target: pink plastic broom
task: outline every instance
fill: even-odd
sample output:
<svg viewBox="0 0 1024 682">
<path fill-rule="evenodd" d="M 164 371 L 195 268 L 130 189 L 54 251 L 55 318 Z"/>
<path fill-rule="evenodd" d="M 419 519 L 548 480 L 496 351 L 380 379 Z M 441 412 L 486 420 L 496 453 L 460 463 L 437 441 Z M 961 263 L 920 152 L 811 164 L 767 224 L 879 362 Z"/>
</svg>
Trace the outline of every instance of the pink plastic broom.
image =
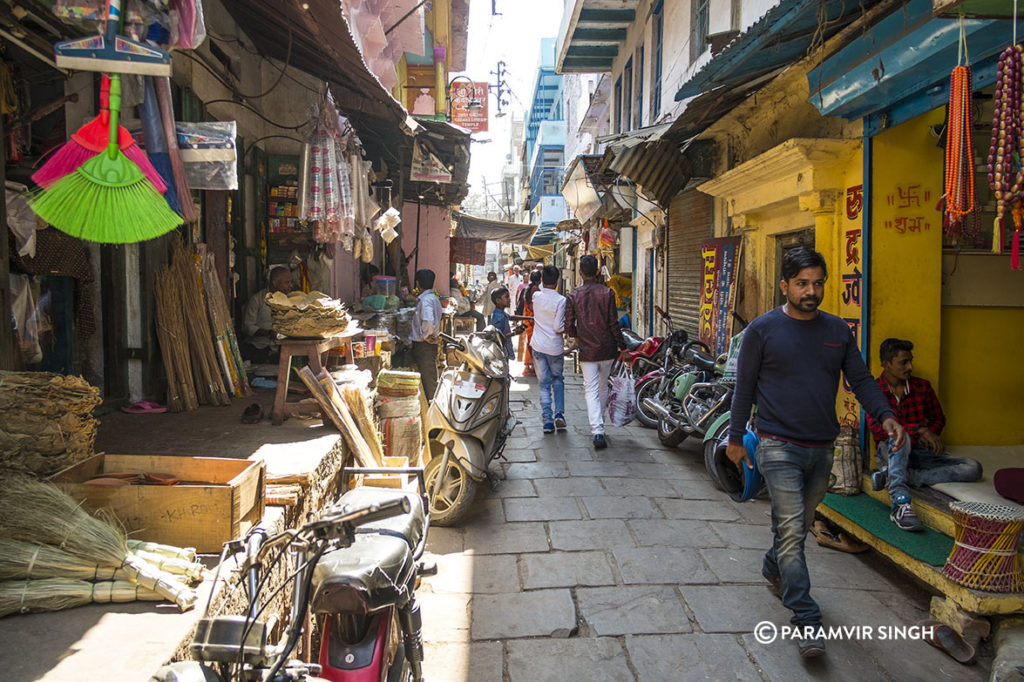
<svg viewBox="0 0 1024 682">
<path fill-rule="evenodd" d="M 48 188 L 64 177 L 74 172 L 84 163 L 106 149 L 109 142 L 110 113 L 109 108 L 110 77 L 103 73 L 100 91 L 100 114 L 74 133 L 71 139 L 50 157 L 48 161 L 31 176 L 34 182 L 44 188 Z M 118 126 L 118 144 L 121 150 L 132 162 L 136 164 L 145 176 L 161 194 L 166 192 L 167 186 L 144 152 L 125 128 Z"/>
</svg>

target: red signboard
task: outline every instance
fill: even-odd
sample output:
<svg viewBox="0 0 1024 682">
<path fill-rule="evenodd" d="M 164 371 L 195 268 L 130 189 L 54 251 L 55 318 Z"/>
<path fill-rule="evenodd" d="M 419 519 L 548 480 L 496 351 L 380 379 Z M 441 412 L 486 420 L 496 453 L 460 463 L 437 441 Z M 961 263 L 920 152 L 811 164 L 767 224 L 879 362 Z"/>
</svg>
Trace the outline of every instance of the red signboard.
<svg viewBox="0 0 1024 682">
<path fill-rule="evenodd" d="M 476 82 L 471 85 L 464 81 L 457 81 L 451 84 L 451 121 L 455 124 L 474 132 L 486 132 L 488 128 L 488 82 Z M 469 107 L 472 102 L 474 107 Z"/>
</svg>

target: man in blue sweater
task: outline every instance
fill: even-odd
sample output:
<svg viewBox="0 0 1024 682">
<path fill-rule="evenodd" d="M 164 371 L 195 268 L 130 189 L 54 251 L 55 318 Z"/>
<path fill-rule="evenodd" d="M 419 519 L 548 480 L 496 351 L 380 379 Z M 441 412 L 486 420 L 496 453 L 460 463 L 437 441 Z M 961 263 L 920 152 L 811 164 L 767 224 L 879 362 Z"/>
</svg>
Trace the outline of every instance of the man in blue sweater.
<svg viewBox="0 0 1024 682">
<path fill-rule="evenodd" d="M 798 639 L 800 655 L 808 659 L 825 653 L 821 611 L 810 594 L 810 582 L 804 552 L 805 537 L 814 520 L 815 509 L 824 498 L 833 461 L 833 442 L 840 431 L 835 406 L 841 371 L 865 410 L 879 422 L 899 448 L 906 437 L 881 390 L 865 365 L 849 326 L 840 318 L 819 310 L 827 274 L 823 255 L 804 246 L 787 251 L 782 262 L 780 287 L 786 298 L 785 304 L 755 319 L 745 331 L 738 361 L 736 386 L 733 398 L 727 455 L 738 466 L 751 466 L 742 442 L 753 403 L 757 403 L 756 429 L 759 439 L 756 459 L 771 496 L 773 543 L 763 560 L 762 573 L 785 606 L 793 611 L 792 623 L 803 628 Z"/>
</svg>

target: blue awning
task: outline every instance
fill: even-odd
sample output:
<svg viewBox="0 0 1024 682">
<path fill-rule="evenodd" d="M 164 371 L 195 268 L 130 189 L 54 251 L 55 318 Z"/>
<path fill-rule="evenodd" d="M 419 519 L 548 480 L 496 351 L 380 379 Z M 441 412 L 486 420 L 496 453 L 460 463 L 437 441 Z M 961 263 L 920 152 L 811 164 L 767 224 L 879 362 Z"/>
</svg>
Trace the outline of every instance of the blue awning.
<svg viewBox="0 0 1024 682">
<path fill-rule="evenodd" d="M 745 32 L 734 39 L 677 91 L 674 99 L 678 101 L 725 86 L 732 87 L 744 82 L 754 80 L 794 63 L 805 56 L 809 48 L 819 40 L 827 40 L 862 15 L 865 10 L 877 4 L 882 0 L 866 0 L 860 4 L 846 0 L 782 0 Z M 822 8 L 828 20 L 822 23 L 818 14 Z"/>
<path fill-rule="evenodd" d="M 933 18 L 932 0 L 912 0 L 907 5 L 884 18 L 808 74 L 810 101 L 824 115 L 855 119 L 892 108 L 899 116 L 899 120 L 889 119 L 888 124 L 893 125 L 948 102 L 948 80 L 952 69 L 958 62 L 959 23 L 957 19 Z M 1002 20 L 968 20 L 964 24 L 968 54 L 972 63 L 974 88 L 981 88 L 994 82 L 998 54 L 1013 41 L 1012 21 Z M 1018 24 L 1018 35 L 1024 35 L 1024 21 Z"/>
</svg>

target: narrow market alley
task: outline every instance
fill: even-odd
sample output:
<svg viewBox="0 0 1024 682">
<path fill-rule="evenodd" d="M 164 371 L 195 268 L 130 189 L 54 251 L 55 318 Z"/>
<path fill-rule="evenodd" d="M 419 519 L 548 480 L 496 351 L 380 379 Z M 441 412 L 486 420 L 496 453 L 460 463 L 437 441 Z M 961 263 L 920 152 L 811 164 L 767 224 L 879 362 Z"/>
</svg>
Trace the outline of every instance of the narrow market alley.
<svg viewBox="0 0 1024 682">
<path fill-rule="evenodd" d="M 513 409 L 521 423 L 505 450 L 507 478 L 494 493 L 483 489 L 462 528 L 431 528 L 428 549 L 440 569 L 420 590 L 427 647 L 426 671 L 431 682 L 500 681 L 510 682 L 587 681 L 748 680 L 978 680 L 987 679 L 992 655 L 985 651 L 974 666 L 964 667 L 922 641 L 866 639 L 828 642 L 828 656 L 807 662 L 798 656 L 795 641 L 758 644 L 753 629 L 761 621 L 788 625 L 790 614 L 769 591 L 760 573 L 761 557 L 771 538 L 768 500 L 736 504 L 710 483 L 696 443 L 686 442 L 675 451 L 661 448 L 655 432 L 634 424 L 609 431 L 609 449 L 596 452 L 591 445 L 581 375 L 566 374 L 567 431 L 542 435 L 535 379 L 517 379 L 520 390 L 513 393 Z M 814 595 L 823 608 L 826 626 L 910 626 L 928 616 L 928 593 L 891 569 L 878 553 L 846 554 L 819 546 L 809 534 L 806 548 Z"/>
</svg>

